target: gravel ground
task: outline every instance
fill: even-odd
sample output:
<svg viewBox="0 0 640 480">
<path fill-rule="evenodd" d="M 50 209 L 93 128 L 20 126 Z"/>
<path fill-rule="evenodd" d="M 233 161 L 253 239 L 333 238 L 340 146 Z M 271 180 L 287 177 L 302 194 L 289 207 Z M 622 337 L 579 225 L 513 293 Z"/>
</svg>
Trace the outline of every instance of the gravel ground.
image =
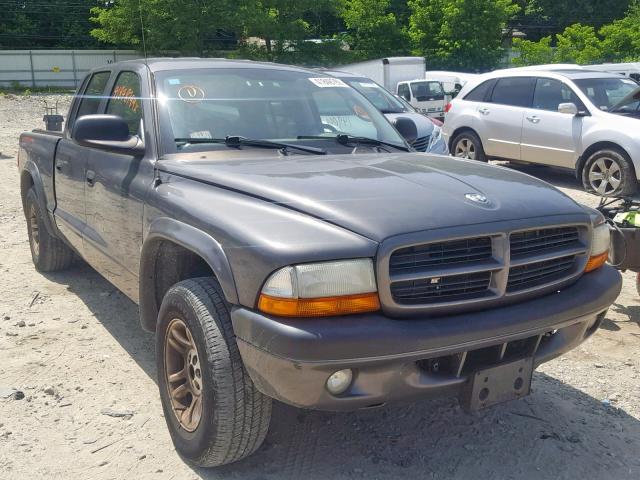
<svg viewBox="0 0 640 480">
<path fill-rule="evenodd" d="M 640 479 L 640 358 L 640 305 L 632 274 L 625 274 L 623 292 L 610 311 L 602 328 L 590 341 L 564 357 L 541 367 L 534 377 L 532 396 L 471 415 L 462 412 L 453 400 L 407 403 L 349 414 L 298 411 L 280 404 L 275 406 L 271 430 L 262 449 L 244 462 L 217 470 L 192 470 L 174 452 L 162 416 L 155 378 L 153 336 L 139 329 L 137 307 L 87 266 L 57 274 L 39 275 L 32 266 L 20 202 L 15 155 L 19 132 L 42 126 L 43 97 L 0 97 L 0 312 L 0 477 L 4 478 L 169 479 L 208 478 L 212 479 L 391 478 L 594 479 Z M 517 167 L 553 183 L 581 202 L 595 204 L 595 198 L 583 193 L 571 175 L 539 167 Z M 25 398 L 5 397 L 11 388 L 24 392 Z M 69 99 L 58 97 L 64 111 Z"/>
</svg>

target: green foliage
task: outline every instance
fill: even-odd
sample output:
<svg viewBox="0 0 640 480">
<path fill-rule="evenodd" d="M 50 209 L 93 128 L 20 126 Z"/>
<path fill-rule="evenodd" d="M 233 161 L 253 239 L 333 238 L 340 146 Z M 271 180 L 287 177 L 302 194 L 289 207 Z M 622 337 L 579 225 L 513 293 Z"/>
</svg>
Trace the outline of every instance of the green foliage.
<svg viewBox="0 0 640 480">
<path fill-rule="evenodd" d="M 509 19 L 519 11 L 520 7 L 509 0 L 409 0 L 408 4 L 412 11 L 409 27 L 409 34 L 416 55 L 425 55 L 427 64 L 431 67 L 458 70 L 490 69 L 496 66 L 503 54 L 502 43 L 502 33 Z"/>
<path fill-rule="evenodd" d="M 634 1 L 630 7 L 625 17 L 601 28 L 599 33 L 603 39 L 602 44 L 603 55 L 607 61 L 632 62 L 640 61 L 640 2 Z"/>
<path fill-rule="evenodd" d="M 602 58 L 602 51 L 599 40 L 596 34 L 594 27 L 582 25 L 578 23 L 566 28 L 563 33 L 556 36 L 557 40 L 557 47 L 555 53 L 555 61 L 559 63 L 567 63 L 588 64 L 599 63 Z"/>
<path fill-rule="evenodd" d="M 390 0 L 346 0 L 341 16 L 348 31 L 345 39 L 350 45 L 363 58 L 383 57 L 405 52 L 407 48 L 407 39 L 399 27 L 394 13 L 389 11 L 390 5 Z"/>
<path fill-rule="evenodd" d="M 512 61 L 515 66 L 519 66 L 536 65 L 554 63 L 554 50 L 551 44 L 552 39 L 550 35 L 537 42 L 516 38 L 513 42 L 513 49 L 519 52 L 519 56 L 512 59 Z"/>
</svg>

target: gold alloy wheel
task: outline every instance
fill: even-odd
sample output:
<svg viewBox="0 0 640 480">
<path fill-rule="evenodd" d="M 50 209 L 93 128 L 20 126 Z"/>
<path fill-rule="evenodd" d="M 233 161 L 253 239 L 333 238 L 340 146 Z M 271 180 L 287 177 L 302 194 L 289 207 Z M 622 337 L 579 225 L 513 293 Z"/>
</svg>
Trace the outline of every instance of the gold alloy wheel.
<svg viewBox="0 0 640 480">
<path fill-rule="evenodd" d="M 188 432 L 193 432 L 198 428 L 202 415 L 203 378 L 200 363 L 200 356 L 190 331 L 186 324 L 180 319 L 174 318 L 170 323 L 166 331 L 164 348 L 165 356 L 165 373 L 168 392 L 173 412 L 181 426 Z"/>
<path fill-rule="evenodd" d="M 39 253 L 39 249 L 40 241 L 38 220 L 37 213 L 35 205 L 31 204 L 29 211 L 29 226 L 31 234 L 31 240 L 30 238 L 31 247 L 35 256 L 38 257 Z"/>
</svg>

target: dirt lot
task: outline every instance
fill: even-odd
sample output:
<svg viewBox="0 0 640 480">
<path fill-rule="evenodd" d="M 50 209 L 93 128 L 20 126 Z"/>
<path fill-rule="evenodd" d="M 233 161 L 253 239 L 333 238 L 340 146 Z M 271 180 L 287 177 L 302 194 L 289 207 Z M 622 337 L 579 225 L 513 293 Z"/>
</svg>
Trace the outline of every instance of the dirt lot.
<svg viewBox="0 0 640 480">
<path fill-rule="evenodd" d="M 174 452 L 162 417 L 155 379 L 153 336 L 139 329 L 137 307 L 87 266 L 50 276 L 37 273 L 32 266 L 20 202 L 15 154 L 19 132 L 41 126 L 42 97 L 0 97 L 0 364 L 0 478 L 166 479 L 217 478 L 254 479 L 346 478 L 513 479 L 640 479 L 640 305 L 632 275 L 626 273 L 623 293 L 610 311 L 602 328 L 590 341 L 567 356 L 543 366 L 535 376 L 531 397 L 472 415 L 464 414 L 453 400 L 400 404 L 348 415 L 299 411 L 282 405 L 275 405 L 271 431 L 263 448 L 248 460 L 220 470 L 191 470 Z M 523 170 L 552 182 L 580 201 L 594 204 L 594 198 L 581 192 L 571 174 L 531 167 Z M 18 389 L 26 395 L 23 399 L 1 398 L 8 387 Z"/>
</svg>

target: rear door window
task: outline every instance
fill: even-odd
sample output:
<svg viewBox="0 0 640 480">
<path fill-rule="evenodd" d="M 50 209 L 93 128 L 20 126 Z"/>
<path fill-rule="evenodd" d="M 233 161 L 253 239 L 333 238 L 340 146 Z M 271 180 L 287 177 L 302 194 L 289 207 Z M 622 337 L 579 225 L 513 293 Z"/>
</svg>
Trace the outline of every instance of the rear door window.
<svg viewBox="0 0 640 480">
<path fill-rule="evenodd" d="M 535 79 L 527 77 L 513 77 L 511 78 L 502 78 L 498 80 L 492 93 L 491 102 L 498 104 L 521 107 L 530 107 L 531 105 Z"/>
<path fill-rule="evenodd" d="M 101 101 L 104 97 L 105 91 L 111 72 L 99 72 L 92 75 L 81 97 L 76 118 L 85 115 L 97 114 L 100 106 Z"/>
<path fill-rule="evenodd" d="M 133 72 L 125 71 L 119 74 L 110 96 L 106 112 L 108 114 L 120 116 L 125 120 L 129 127 L 129 131 L 131 135 L 138 135 L 140 127 L 140 122 L 142 118 L 142 110 L 140 90 L 140 80 L 137 74 Z"/>
<path fill-rule="evenodd" d="M 558 80 L 547 78 L 537 78 L 532 107 L 537 109 L 553 111 L 557 111 L 560 103 L 573 103 L 577 106 L 579 110 L 584 109 L 582 102 L 569 86 Z"/>
</svg>

